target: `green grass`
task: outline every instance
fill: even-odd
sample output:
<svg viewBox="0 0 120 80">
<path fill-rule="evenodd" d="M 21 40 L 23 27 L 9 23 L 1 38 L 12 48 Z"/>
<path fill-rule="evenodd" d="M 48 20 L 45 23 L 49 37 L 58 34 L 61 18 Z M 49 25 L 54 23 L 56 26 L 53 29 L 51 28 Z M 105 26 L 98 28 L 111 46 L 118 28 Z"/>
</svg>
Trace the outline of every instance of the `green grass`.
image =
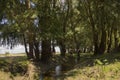
<svg viewBox="0 0 120 80">
<path fill-rule="evenodd" d="M 81 60 L 77 63 L 75 63 L 76 54 L 72 56 L 68 55 L 65 57 L 64 58 L 58 55 L 54 56 L 51 60 L 51 62 L 50 64 L 46 64 L 38 63 L 36 67 L 43 71 L 47 73 L 47 71 L 52 72 L 49 74 L 54 74 L 55 66 L 59 64 L 62 64 L 64 67 L 64 80 L 119 80 L 120 78 L 120 53 L 108 54 L 96 56 L 92 56 L 92 54 L 90 53 L 82 53 L 80 59 Z M 22 75 L 23 76 L 27 69 L 29 62 L 28 62 L 26 57 L 25 54 L 16 55 L 12 55 L 11 54 L 7 55 L 0 55 L 5 57 L 0 57 L 0 80 L 12 80 L 13 76 L 15 80 L 21 80 Z M 51 77 L 46 77 L 44 78 L 49 78 L 45 80 L 52 80 Z M 39 80 L 39 76 L 35 76 L 38 78 Z M 38 72 L 40 71 L 36 72 L 34 73 L 40 73 Z M 5 78 L 7 79 L 3 79 L 3 77 Z"/>
<path fill-rule="evenodd" d="M 104 80 L 110 80 L 110 79 L 114 80 L 118 80 L 120 77 L 120 62 L 116 62 L 112 64 L 111 64 L 104 66 L 106 65 L 98 65 L 91 67 L 86 67 L 82 69 L 75 69 L 65 74 L 69 76 L 65 77 L 68 79 L 66 80 L 77 80 L 81 79 L 82 80 L 86 80 L 90 79 L 97 80 L 103 79 Z"/>
<path fill-rule="evenodd" d="M 117 54 L 113 53 L 115 54 L 107 54 L 100 56 L 91 56 L 91 58 L 89 54 L 89 56 L 82 56 L 80 60 L 79 64 L 77 64 L 73 70 L 66 72 L 66 76 L 65 80 L 119 80 L 120 78 L 120 53 L 115 53 Z"/>
<path fill-rule="evenodd" d="M 10 54 L 6 56 L 6 54 L 2 54 L 1 56 L 3 57 L 0 57 L 0 71 L 3 72 L 9 73 L 13 76 L 20 75 L 25 75 L 23 74 L 27 71 L 27 67 L 28 63 L 27 59 L 25 55 L 21 54 L 16 55 L 15 53 L 15 55 L 13 54 L 14 55 Z"/>
</svg>

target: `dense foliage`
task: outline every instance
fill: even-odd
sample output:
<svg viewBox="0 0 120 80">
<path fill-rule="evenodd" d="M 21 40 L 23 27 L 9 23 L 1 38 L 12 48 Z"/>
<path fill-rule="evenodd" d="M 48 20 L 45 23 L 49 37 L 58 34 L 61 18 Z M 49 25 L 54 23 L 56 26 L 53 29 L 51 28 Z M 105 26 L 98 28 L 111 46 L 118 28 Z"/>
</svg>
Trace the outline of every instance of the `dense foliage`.
<svg viewBox="0 0 120 80">
<path fill-rule="evenodd" d="M 77 54 L 77 58 L 78 60 L 80 56 L 80 52 L 94 52 L 94 55 L 102 54 L 120 50 L 120 27 L 119 29 L 120 21 L 120 1 L 118 0 L 1 0 L 0 3 L 0 31 L 1 45 L 10 45 L 12 49 L 13 45 L 22 44 L 26 47 L 25 48 L 26 54 L 29 60 L 30 59 L 39 60 L 43 61 L 47 61 L 52 56 L 55 51 L 55 46 L 59 46 L 60 47 L 61 55 L 62 56 L 64 57 L 67 52 L 70 53 L 75 53 Z"/>
</svg>

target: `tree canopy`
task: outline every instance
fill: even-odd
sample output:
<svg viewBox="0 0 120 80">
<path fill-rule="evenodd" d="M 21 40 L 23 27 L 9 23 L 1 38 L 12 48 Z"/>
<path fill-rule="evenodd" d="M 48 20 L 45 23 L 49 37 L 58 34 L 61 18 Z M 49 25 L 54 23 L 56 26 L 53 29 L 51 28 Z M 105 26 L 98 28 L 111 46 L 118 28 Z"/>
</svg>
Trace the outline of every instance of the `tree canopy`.
<svg viewBox="0 0 120 80">
<path fill-rule="evenodd" d="M 53 54 L 56 45 L 59 46 L 61 54 L 64 57 L 67 53 L 76 53 L 78 56 L 78 60 L 80 56 L 80 52 L 93 52 L 95 56 L 96 55 L 102 55 L 100 54 L 110 53 L 114 51 L 120 51 L 120 27 L 119 29 L 120 21 L 120 1 L 118 0 L 1 0 L 0 3 L 0 33 L 1 45 L 10 45 L 12 49 L 13 45 L 22 44 L 25 46 L 26 55 L 28 56 L 28 59 L 32 59 L 44 61 L 49 60 L 49 59 Z"/>
</svg>

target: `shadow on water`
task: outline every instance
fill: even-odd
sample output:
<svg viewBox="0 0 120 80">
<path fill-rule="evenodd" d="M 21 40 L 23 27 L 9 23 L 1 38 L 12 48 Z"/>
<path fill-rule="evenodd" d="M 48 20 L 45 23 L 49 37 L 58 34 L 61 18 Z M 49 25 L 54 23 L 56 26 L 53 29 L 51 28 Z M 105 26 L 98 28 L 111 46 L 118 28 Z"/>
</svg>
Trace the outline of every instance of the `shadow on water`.
<svg viewBox="0 0 120 80">
<path fill-rule="evenodd" d="M 57 56 L 57 60 L 56 58 L 54 62 L 54 60 L 50 61 L 53 63 L 45 64 L 41 63 L 38 65 L 40 69 L 39 80 L 64 80 L 66 76 L 65 73 L 70 70 L 73 69 L 75 64 L 76 64 L 74 58 L 72 57 L 73 58 L 68 57 L 60 59 L 62 58 L 58 57 Z"/>
<path fill-rule="evenodd" d="M 61 67 L 63 66 L 59 65 L 55 67 L 55 71 L 48 72 L 44 73 L 40 73 L 40 77 L 39 75 L 40 80 L 64 80 L 65 76 L 64 72 L 65 74 L 65 71 L 62 71 Z"/>
</svg>

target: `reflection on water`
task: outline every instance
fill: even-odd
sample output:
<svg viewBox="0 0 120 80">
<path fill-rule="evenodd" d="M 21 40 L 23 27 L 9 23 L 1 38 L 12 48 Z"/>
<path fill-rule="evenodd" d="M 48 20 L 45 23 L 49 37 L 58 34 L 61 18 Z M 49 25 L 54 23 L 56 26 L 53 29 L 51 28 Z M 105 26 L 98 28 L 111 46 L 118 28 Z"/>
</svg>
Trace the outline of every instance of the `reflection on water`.
<svg viewBox="0 0 120 80">
<path fill-rule="evenodd" d="M 55 70 L 55 74 L 56 76 L 60 76 L 61 74 L 61 65 L 57 65 L 59 66 L 56 66 Z"/>
<path fill-rule="evenodd" d="M 51 76 L 40 75 L 40 80 L 64 80 L 64 75 L 58 76 L 53 76 L 55 75 Z"/>
<path fill-rule="evenodd" d="M 40 80 L 43 80 L 43 74 L 40 74 Z"/>
<path fill-rule="evenodd" d="M 55 69 L 54 73 L 50 72 L 52 73 L 47 74 L 47 72 L 43 74 L 42 72 L 40 75 L 40 80 L 64 80 L 64 75 L 63 74 L 65 73 L 63 73 L 61 65 L 57 65 L 55 68 Z M 48 75 L 45 75 L 46 74 Z"/>
</svg>

